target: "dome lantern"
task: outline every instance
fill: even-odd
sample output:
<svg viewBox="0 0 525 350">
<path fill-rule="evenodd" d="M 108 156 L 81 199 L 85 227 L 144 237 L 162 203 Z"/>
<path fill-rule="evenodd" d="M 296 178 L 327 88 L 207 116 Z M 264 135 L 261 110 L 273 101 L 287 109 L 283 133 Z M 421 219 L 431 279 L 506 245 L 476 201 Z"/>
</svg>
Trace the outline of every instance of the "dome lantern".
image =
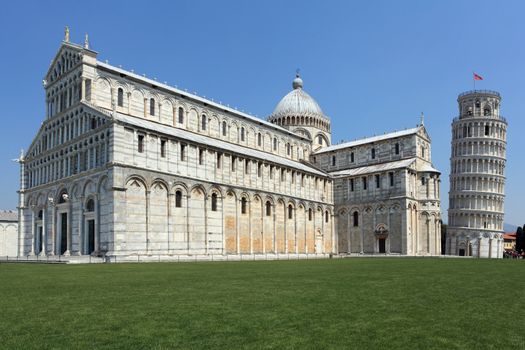
<svg viewBox="0 0 525 350">
<path fill-rule="evenodd" d="M 292 85 L 294 90 L 297 89 L 302 89 L 303 86 L 303 82 L 301 78 L 300 77 L 299 73 L 297 73 Z"/>
</svg>

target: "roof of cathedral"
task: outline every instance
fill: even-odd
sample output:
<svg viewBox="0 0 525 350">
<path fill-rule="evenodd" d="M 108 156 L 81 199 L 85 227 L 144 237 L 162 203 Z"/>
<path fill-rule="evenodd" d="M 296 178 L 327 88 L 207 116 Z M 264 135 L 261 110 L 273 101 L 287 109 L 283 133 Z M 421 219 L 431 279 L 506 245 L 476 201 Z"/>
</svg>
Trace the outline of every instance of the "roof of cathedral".
<svg viewBox="0 0 525 350">
<path fill-rule="evenodd" d="M 380 141 L 393 138 L 415 134 L 418 132 L 421 126 L 417 126 L 419 127 L 394 132 L 362 139 L 338 144 L 323 148 L 315 152 L 317 154 L 329 152 L 337 150 L 356 146 Z"/>
<path fill-rule="evenodd" d="M 361 175 L 380 172 L 404 168 L 411 166 L 417 159 L 416 157 L 411 158 L 389 162 L 366 166 L 330 172 L 330 175 L 335 177 L 342 176 L 352 176 Z M 430 164 L 424 163 L 421 167 L 417 169 L 420 172 L 430 172 L 441 173 Z"/>
<path fill-rule="evenodd" d="M 0 211 L 0 221 L 6 222 L 18 222 L 18 213 L 17 211 L 9 210 L 4 210 Z"/>
<path fill-rule="evenodd" d="M 293 82 L 293 90 L 283 97 L 274 110 L 270 117 L 272 118 L 276 117 L 297 116 L 310 116 L 327 118 L 326 117 L 317 102 L 308 94 L 303 89 L 303 82 L 299 75 L 297 74 Z"/>
<path fill-rule="evenodd" d="M 430 172 L 441 173 L 440 171 L 435 168 L 430 164 L 428 163 L 424 163 L 419 169 L 419 171 L 424 172 Z"/>
<path fill-rule="evenodd" d="M 183 129 L 175 128 L 140 118 L 131 116 L 116 112 L 104 111 L 90 104 L 85 104 L 86 106 L 109 115 L 112 114 L 114 119 L 133 125 L 147 129 L 153 130 L 157 132 L 174 136 L 178 138 L 184 139 L 202 144 L 210 145 L 210 146 L 237 153 L 245 156 L 251 158 L 259 159 L 293 168 L 306 172 L 315 174 L 321 176 L 327 176 L 327 174 L 313 167 L 301 162 L 289 159 L 270 153 L 216 139 L 207 136 L 194 133 Z"/>
<path fill-rule="evenodd" d="M 138 80 L 140 80 L 151 84 L 187 97 L 199 102 L 204 103 L 209 106 L 217 108 L 232 113 L 236 115 L 278 130 L 289 135 L 302 139 L 306 139 L 305 137 L 280 126 L 260 118 L 238 110 L 236 109 L 197 95 L 188 92 L 161 82 L 146 77 L 124 69 L 97 60 L 97 66 L 123 74 Z"/>
<path fill-rule="evenodd" d="M 408 167 L 416 161 L 416 157 L 407 159 L 396 161 L 367 166 L 348 169 L 331 172 L 330 175 L 335 176 L 351 176 L 360 175 L 391 170 Z"/>
</svg>

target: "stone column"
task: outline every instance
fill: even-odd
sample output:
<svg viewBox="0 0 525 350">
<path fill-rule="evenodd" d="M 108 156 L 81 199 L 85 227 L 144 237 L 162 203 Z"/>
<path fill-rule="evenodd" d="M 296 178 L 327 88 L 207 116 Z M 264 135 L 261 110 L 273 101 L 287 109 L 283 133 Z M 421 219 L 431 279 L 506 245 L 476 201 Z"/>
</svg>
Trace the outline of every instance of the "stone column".
<svg viewBox="0 0 525 350">
<path fill-rule="evenodd" d="M 335 215 L 334 214 L 330 214 L 330 218 L 331 236 L 331 242 L 332 244 L 331 253 L 335 253 L 335 254 L 339 253 L 338 244 L 338 230 L 337 223 L 334 219 Z"/>
<path fill-rule="evenodd" d="M 42 211 L 42 239 L 41 246 L 42 248 L 39 255 L 42 256 L 46 256 L 47 254 L 47 231 L 46 226 L 47 222 L 46 218 L 47 212 L 46 213 L 46 208 L 45 206 L 41 209 Z"/>
<path fill-rule="evenodd" d="M 391 217 L 390 219 L 391 213 L 391 208 L 388 208 L 387 222 L 388 228 L 388 235 L 386 240 L 385 241 L 385 250 L 387 254 L 390 254 L 390 250 L 391 232 Z"/>
<path fill-rule="evenodd" d="M 173 213 L 172 206 L 174 195 L 174 194 L 170 188 L 172 187 L 172 183 L 170 181 L 169 187 L 171 187 L 167 189 L 168 194 L 166 195 L 168 196 L 167 201 L 167 251 L 168 255 L 172 255 L 171 248 L 171 232 L 170 228 L 172 224 L 172 217 Z"/>
<path fill-rule="evenodd" d="M 56 219 L 57 213 L 56 206 L 53 201 L 51 204 L 52 206 L 52 212 L 51 231 L 51 237 L 52 249 L 50 254 L 48 255 L 54 256 L 56 253 L 57 248 L 56 245 L 57 240 L 56 237 L 57 232 L 56 231 Z"/>
<path fill-rule="evenodd" d="M 99 255 L 100 253 L 100 210 L 99 195 L 95 194 L 93 199 L 94 201 L 95 206 L 94 221 L 95 219 L 94 226 L 94 251 L 95 255 Z"/>
<path fill-rule="evenodd" d="M 363 217 L 365 216 L 362 213 L 360 218 L 361 224 L 359 225 L 360 237 L 360 254 L 364 254 L 364 233 L 363 229 L 364 221 Z"/>
<path fill-rule="evenodd" d="M 265 225 L 264 221 L 265 215 L 265 210 L 266 206 L 264 200 L 263 202 L 261 198 L 261 218 L 260 222 L 261 228 L 261 237 L 262 249 L 262 253 L 265 254 L 266 253 L 264 229 Z"/>
<path fill-rule="evenodd" d="M 87 246 L 87 242 L 85 232 L 85 226 L 86 218 L 85 220 L 84 196 L 80 196 L 78 199 L 80 204 L 80 209 L 78 226 L 79 238 L 79 255 L 83 255 L 87 250 Z"/>
<path fill-rule="evenodd" d="M 209 203 L 208 197 L 209 196 L 204 193 L 203 192 L 204 202 L 204 215 L 205 219 L 204 221 L 205 227 L 204 232 L 205 242 L 205 254 L 208 254 L 208 243 L 209 239 L 208 234 L 208 201 Z"/>
<path fill-rule="evenodd" d="M 189 202 L 191 197 L 190 193 L 187 193 L 186 198 L 186 240 L 187 250 L 187 254 L 190 254 L 190 233 L 189 214 Z"/>
<path fill-rule="evenodd" d="M 253 254 L 253 242 L 252 223 L 252 208 L 251 201 L 252 201 L 251 199 L 248 203 L 249 207 L 248 211 L 249 215 L 249 221 L 248 219 L 249 227 L 249 246 L 250 254 Z"/>
<path fill-rule="evenodd" d="M 272 210 L 273 210 L 272 214 L 273 220 L 273 228 L 272 241 L 272 245 L 273 253 L 275 254 L 277 253 L 276 240 L 276 207 L 275 202 L 272 206 Z M 306 225 L 305 227 L 305 234 L 306 232 Z M 306 239 L 305 241 L 305 246 L 306 244 Z"/>
<path fill-rule="evenodd" d="M 297 211 L 296 206 L 293 207 L 294 223 L 294 242 L 295 254 L 298 254 L 298 250 L 297 233 Z"/>
<path fill-rule="evenodd" d="M 288 207 L 285 201 L 284 208 L 284 236 L 285 250 L 285 254 L 288 254 L 288 239 L 287 230 L 288 212 Z M 314 229 L 314 246 L 315 244 L 315 230 L 315 226 Z M 314 218 L 314 224 L 315 222 L 315 216 Z"/>
<path fill-rule="evenodd" d="M 146 211 L 145 215 L 146 221 L 146 254 L 150 254 L 149 249 L 149 245 L 150 241 L 149 236 L 149 221 L 150 201 L 150 190 L 146 189 Z"/>
<path fill-rule="evenodd" d="M 82 77 L 81 86 L 81 101 L 85 101 L 86 93 L 86 78 L 84 77 Z"/>
<path fill-rule="evenodd" d="M 67 240 L 66 251 L 63 256 L 70 256 L 72 252 L 72 210 L 73 212 L 72 207 L 71 199 L 68 199 L 67 212 L 66 210 L 67 216 L 67 227 L 66 234 Z"/>
<path fill-rule="evenodd" d="M 29 255 L 35 255 L 35 251 L 34 249 L 37 242 L 35 231 L 35 215 L 34 210 L 35 210 L 34 206 L 31 206 L 31 245 L 29 253 Z"/>
<path fill-rule="evenodd" d="M 225 231 L 226 233 L 225 226 L 225 218 L 224 201 L 224 197 L 222 194 L 220 198 L 221 210 L 221 214 L 222 212 L 221 218 L 222 222 L 221 223 L 222 231 L 221 235 L 222 245 L 222 250 L 221 254 L 224 255 L 226 251 L 226 240 Z M 159 119 L 160 117 L 160 107 L 159 109 Z M 226 192 L 225 195 L 227 195 Z"/>
<path fill-rule="evenodd" d="M 236 201 L 236 253 L 240 255 L 240 218 L 242 214 L 242 198 L 241 196 L 240 200 Z M 238 203 L 241 202 L 241 204 Z"/>
<path fill-rule="evenodd" d="M 304 248 L 305 253 L 308 253 L 307 236 L 307 230 L 308 216 L 307 218 L 308 212 L 306 206 L 304 208 Z M 276 218 L 274 216 L 274 238 L 275 236 L 275 231 L 276 227 L 275 226 L 275 222 Z M 276 252 L 276 249 L 275 250 Z"/>
<path fill-rule="evenodd" d="M 348 254 L 351 254 L 351 247 L 352 249 L 351 242 L 351 228 L 350 230 L 351 221 L 350 216 L 351 218 L 351 214 L 350 210 L 349 210 L 346 216 L 347 224 L 347 233 L 346 231 L 347 237 L 347 250 Z"/>
</svg>

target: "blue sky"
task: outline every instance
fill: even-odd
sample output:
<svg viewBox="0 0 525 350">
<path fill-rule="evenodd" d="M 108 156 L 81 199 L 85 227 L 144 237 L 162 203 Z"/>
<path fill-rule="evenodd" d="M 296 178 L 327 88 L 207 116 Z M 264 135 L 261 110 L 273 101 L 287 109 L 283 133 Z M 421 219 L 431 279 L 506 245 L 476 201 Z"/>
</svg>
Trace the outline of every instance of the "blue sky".
<svg viewBox="0 0 525 350">
<path fill-rule="evenodd" d="M 420 112 L 426 113 L 425 123 L 432 138 L 433 163 L 442 171 L 442 209 L 446 220 L 450 147 L 450 122 L 457 114 L 457 93 L 472 89 L 472 70 L 486 78 L 477 84 L 476 88 L 496 90 L 503 94 L 502 113 L 509 121 L 506 199 L 506 222 L 516 224 L 525 222 L 523 204 L 525 190 L 521 183 L 525 169 L 523 140 L 519 136 L 525 125 L 521 105 L 525 100 L 525 34 L 525 2 L 505 1 L 503 5 L 493 1 L 225 1 L 92 1 L 87 2 L 59 1 L 4 2 L 0 17 L 0 36 L 2 79 L 0 86 L 3 126 L 0 153 L 2 180 L 0 187 L 0 208 L 15 208 L 17 204 L 18 165 L 10 160 L 17 157 L 21 148 L 27 148 L 44 117 L 44 95 L 42 79 L 63 38 L 64 25 L 70 25 L 72 41 L 82 43 L 85 32 L 89 33 L 92 49 L 99 51 L 99 58 L 168 83 L 229 104 L 262 117 L 269 115 L 281 97 L 289 91 L 296 68 L 300 68 L 305 90 L 315 98 L 332 121 L 333 141 L 348 140 L 416 126 Z"/>
</svg>

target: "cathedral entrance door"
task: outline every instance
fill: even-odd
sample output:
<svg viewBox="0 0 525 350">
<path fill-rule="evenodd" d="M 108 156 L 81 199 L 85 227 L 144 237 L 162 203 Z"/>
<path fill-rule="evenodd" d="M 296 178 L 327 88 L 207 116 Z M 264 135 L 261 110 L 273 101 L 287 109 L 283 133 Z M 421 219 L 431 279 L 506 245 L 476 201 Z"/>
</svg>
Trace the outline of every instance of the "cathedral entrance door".
<svg viewBox="0 0 525 350">
<path fill-rule="evenodd" d="M 68 223 L 67 213 L 64 213 L 60 214 L 61 221 L 60 230 L 60 255 L 63 255 L 67 250 L 68 244 L 67 229 L 67 221 Z"/>
<path fill-rule="evenodd" d="M 87 220 L 86 222 L 87 226 L 86 228 L 88 241 L 87 244 L 87 253 L 88 255 L 92 254 L 95 250 L 95 220 Z"/>
<path fill-rule="evenodd" d="M 378 240 L 379 246 L 379 253 L 386 253 L 386 244 L 385 246 L 386 239 L 384 238 L 379 238 L 379 242 Z"/>
<path fill-rule="evenodd" d="M 459 249 L 459 256 L 465 256 L 465 249 Z"/>
<path fill-rule="evenodd" d="M 44 249 L 43 238 L 43 228 L 42 226 L 38 226 L 37 228 L 37 232 L 35 253 L 36 255 L 40 254 L 43 250 Z"/>
</svg>

